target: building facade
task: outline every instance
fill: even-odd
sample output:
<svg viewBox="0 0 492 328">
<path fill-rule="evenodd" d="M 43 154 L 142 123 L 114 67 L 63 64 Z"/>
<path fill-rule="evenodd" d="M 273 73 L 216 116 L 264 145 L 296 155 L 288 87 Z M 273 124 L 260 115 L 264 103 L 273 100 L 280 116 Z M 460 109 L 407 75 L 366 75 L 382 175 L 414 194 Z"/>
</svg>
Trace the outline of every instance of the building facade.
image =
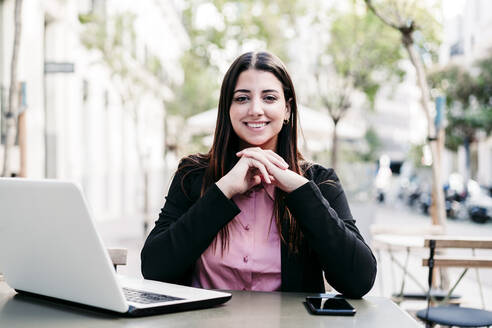
<svg viewBox="0 0 492 328">
<path fill-rule="evenodd" d="M 181 23 L 180 14 L 171 0 L 161 0 L 140 4 L 131 1 L 103 0 L 23 0 L 22 29 L 18 68 L 18 79 L 22 86 L 25 105 L 26 137 L 26 177 L 70 180 L 81 184 L 95 217 L 101 221 L 129 217 L 140 219 L 143 211 L 153 213 L 163 204 L 163 195 L 169 181 L 169 170 L 164 159 L 165 137 L 165 102 L 173 96 L 169 86 L 182 84 L 183 74 L 179 62 L 181 54 L 189 45 L 188 37 Z M 3 91 L 2 108 L 6 107 L 14 25 L 13 17 L 15 0 L 0 1 L 0 85 Z M 110 60 L 116 56 L 104 56 L 103 52 L 110 42 L 102 41 L 103 48 L 91 47 L 82 40 L 93 37 L 91 27 L 94 21 L 86 22 L 83 17 L 100 17 L 106 38 L 116 33 L 119 17 L 130 17 L 131 24 L 122 30 L 123 46 L 113 51 L 127 67 L 126 71 L 115 69 Z M 11 165 L 14 172 L 19 170 L 19 146 L 14 146 Z M 1 135 L 5 133 L 4 119 L 2 114 Z M 0 148 L 3 153 L 3 143 Z"/>
</svg>

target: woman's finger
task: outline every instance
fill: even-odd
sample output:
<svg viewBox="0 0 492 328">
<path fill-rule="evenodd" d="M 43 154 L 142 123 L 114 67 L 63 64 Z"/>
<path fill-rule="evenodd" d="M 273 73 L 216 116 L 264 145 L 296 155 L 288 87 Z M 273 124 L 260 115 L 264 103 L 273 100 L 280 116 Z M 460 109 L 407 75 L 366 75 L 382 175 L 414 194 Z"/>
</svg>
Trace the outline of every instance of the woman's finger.
<svg viewBox="0 0 492 328">
<path fill-rule="evenodd" d="M 269 153 L 266 153 L 266 155 L 271 162 L 277 166 L 282 169 L 286 169 L 288 168 L 288 164 L 279 156 L 273 152 Z M 275 155 L 277 156 L 274 156 Z"/>
<path fill-rule="evenodd" d="M 260 148 L 260 151 L 256 151 L 256 154 L 257 153 L 262 155 L 259 156 L 263 156 L 278 167 L 282 169 L 286 169 L 288 167 L 287 163 L 283 160 L 284 159 L 274 152 L 270 150 L 261 150 Z M 255 153 L 255 150 L 252 152 Z"/>
<path fill-rule="evenodd" d="M 271 156 L 272 156 L 285 165 L 282 166 L 285 166 L 287 168 L 289 167 L 288 163 L 279 155 L 275 152 L 271 150 L 265 150 L 265 152 Z"/>
<path fill-rule="evenodd" d="M 253 178 L 254 184 L 255 186 L 261 183 L 262 180 L 260 176 L 258 175 L 254 175 Z"/>
<path fill-rule="evenodd" d="M 275 158 L 262 151 L 258 151 L 251 149 L 246 149 L 242 151 L 240 151 L 238 156 L 254 159 L 260 162 L 269 170 L 273 170 L 272 164 L 283 169 L 285 168 L 284 164 Z"/>
<path fill-rule="evenodd" d="M 289 167 L 289 166 L 286 162 L 282 157 L 271 150 L 264 150 L 258 147 L 252 147 L 244 149 L 243 150 L 235 154 L 238 156 L 244 156 L 256 158 L 254 155 L 257 154 L 266 158 L 271 162 L 280 168 L 285 169 Z"/>
<path fill-rule="evenodd" d="M 259 170 L 265 181 L 270 184 L 271 182 L 269 175 L 266 168 L 265 167 L 261 162 L 255 159 L 249 159 L 251 160 L 250 163 Z"/>
</svg>

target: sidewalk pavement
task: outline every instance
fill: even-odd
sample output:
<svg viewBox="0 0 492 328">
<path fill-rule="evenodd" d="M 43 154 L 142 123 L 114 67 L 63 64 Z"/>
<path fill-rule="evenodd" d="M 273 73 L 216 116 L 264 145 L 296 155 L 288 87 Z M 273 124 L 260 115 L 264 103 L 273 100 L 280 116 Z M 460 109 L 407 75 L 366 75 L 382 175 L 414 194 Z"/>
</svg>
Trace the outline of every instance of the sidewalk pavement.
<svg viewBox="0 0 492 328">
<path fill-rule="evenodd" d="M 128 249 L 128 264 L 118 269 L 119 273 L 137 277 L 141 277 L 140 266 L 140 251 L 146 238 L 143 229 L 143 223 L 136 218 L 140 216 L 136 215 L 129 218 L 113 221 L 96 222 L 97 227 L 107 247 L 120 247 Z M 371 239 L 369 231 L 371 224 L 375 224 L 387 226 L 415 225 L 415 227 L 430 226 L 430 218 L 416 212 L 402 204 L 391 205 L 351 202 L 350 205 L 358 226 L 366 240 L 370 243 Z M 390 297 L 394 293 L 400 291 L 402 272 L 398 267 L 392 265 L 388 253 L 382 252 L 378 264 L 378 275 L 374 286 L 368 295 Z M 470 270 L 454 292 L 462 296 L 462 305 L 482 308 L 482 304 L 475 270 Z M 481 225 L 467 221 L 448 221 L 447 232 L 452 235 L 481 236 L 492 236 L 492 223 Z M 426 251 L 414 253 L 410 258 L 409 266 L 411 273 L 425 286 L 427 282 L 427 268 L 421 265 L 421 259 L 428 255 Z M 480 272 L 486 309 L 492 310 L 492 275 L 489 269 L 482 269 Z M 400 305 L 411 312 L 424 308 L 426 305 L 424 301 L 407 301 Z M 409 279 L 406 279 L 405 292 L 420 292 L 418 286 Z M 449 280 L 452 285 L 461 272 L 461 269 L 449 269 Z M 405 253 L 396 253 L 397 258 L 403 263 L 405 257 Z"/>
</svg>

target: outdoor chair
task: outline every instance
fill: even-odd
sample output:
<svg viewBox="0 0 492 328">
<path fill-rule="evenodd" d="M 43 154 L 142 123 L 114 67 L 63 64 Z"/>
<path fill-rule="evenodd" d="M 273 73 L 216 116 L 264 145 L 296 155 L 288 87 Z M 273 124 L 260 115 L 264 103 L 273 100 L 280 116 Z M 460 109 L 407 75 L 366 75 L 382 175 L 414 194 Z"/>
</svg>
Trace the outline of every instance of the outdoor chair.
<svg viewBox="0 0 492 328">
<path fill-rule="evenodd" d="M 458 267 L 464 269 L 456 282 L 449 290 L 448 295 L 451 295 L 454 290 L 467 272 L 469 268 L 475 268 L 477 273 L 477 282 L 479 287 L 482 300 L 482 307 L 485 307 L 481 283 L 478 272 L 478 268 L 492 268 L 492 256 L 484 257 L 477 256 L 475 250 L 478 249 L 488 249 L 492 250 L 492 238 L 474 238 L 433 236 L 425 240 L 425 247 L 429 247 L 429 258 L 423 259 L 423 265 L 428 267 L 428 281 L 427 308 L 417 312 L 417 317 L 425 322 L 427 327 L 431 327 L 436 324 L 445 326 L 472 327 L 488 327 L 492 326 L 492 312 L 486 310 L 446 304 L 447 296 L 441 303 L 446 305 L 431 306 L 431 302 L 436 303 L 431 297 L 430 292 L 433 282 L 433 274 L 434 268 L 443 267 Z M 445 256 L 435 255 L 437 249 L 446 248 L 467 249 L 471 250 L 472 256 Z"/>
<path fill-rule="evenodd" d="M 382 264 L 382 252 L 387 253 L 391 262 L 391 277 L 393 282 L 397 281 L 393 268 L 401 270 L 402 275 L 399 287 L 392 294 L 392 300 L 398 304 L 407 300 L 426 300 L 427 296 L 427 288 L 425 283 L 419 280 L 410 269 L 410 258 L 425 251 L 424 245 L 425 235 L 443 235 L 444 229 L 440 226 L 427 226 L 423 227 L 405 226 L 372 225 L 371 230 L 372 240 L 371 245 L 378 259 L 378 266 Z M 433 288 L 431 291 L 432 298 L 442 302 L 447 295 L 447 291 L 441 289 Z M 419 288 L 419 291 L 408 292 L 405 288 L 409 279 Z M 380 294 L 384 296 L 383 279 L 382 270 L 378 270 Z M 459 295 L 453 294 L 448 297 L 455 303 L 459 303 L 460 299 Z M 445 275 L 445 271 L 440 274 Z"/>
</svg>

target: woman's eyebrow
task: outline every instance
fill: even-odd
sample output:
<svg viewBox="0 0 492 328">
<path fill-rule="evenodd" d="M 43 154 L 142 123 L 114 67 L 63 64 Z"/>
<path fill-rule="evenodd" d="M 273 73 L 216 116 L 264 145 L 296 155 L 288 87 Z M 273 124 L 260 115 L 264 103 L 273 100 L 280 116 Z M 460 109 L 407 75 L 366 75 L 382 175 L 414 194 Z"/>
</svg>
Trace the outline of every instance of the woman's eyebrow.
<svg viewBox="0 0 492 328">
<path fill-rule="evenodd" d="M 238 89 L 234 91 L 234 93 L 239 92 L 241 92 L 250 93 L 251 91 L 247 89 Z"/>
<path fill-rule="evenodd" d="M 275 89 L 266 89 L 261 92 L 263 93 L 269 93 L 274 92 L 279 93 L 279 91 Z"/>
</svg>

